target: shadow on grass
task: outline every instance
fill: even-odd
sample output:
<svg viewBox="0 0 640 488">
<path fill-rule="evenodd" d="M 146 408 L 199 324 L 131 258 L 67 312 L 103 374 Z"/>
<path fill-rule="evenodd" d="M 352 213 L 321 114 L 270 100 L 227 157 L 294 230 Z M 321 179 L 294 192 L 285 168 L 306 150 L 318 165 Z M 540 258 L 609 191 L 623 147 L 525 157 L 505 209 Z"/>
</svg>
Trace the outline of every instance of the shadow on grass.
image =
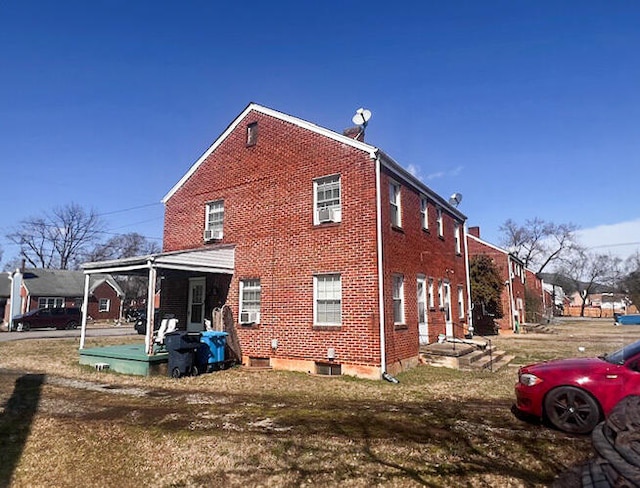
<svg viewBox="0 0 640 488">
<path fill-rule="evenodd" d="M 24 374 L 16 379 L 12 395 L 4 406 L 4 410 L 0 416 L 0 486 L 9 486 L 15 468 L 19 461 L 31 430 L 31 425 L 39 404 L 41 389 L 46 375 L 36 374 Z"/>
</svg>

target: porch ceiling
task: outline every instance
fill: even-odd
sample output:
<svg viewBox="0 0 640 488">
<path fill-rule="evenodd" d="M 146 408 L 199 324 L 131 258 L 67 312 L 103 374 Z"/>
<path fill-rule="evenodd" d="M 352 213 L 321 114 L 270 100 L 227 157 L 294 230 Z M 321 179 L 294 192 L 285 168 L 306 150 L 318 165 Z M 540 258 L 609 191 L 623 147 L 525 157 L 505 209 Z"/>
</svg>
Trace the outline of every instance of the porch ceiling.
<svg viewBox="0 0 640 488">
<path fill-rule="evenodd" d="M 226 245 L 197 250 L 169 252 L 107 261 L 83 263 L 82 267 L 85 274 L 105 273 L 122 274 L 146 274 L 150 268 L 200 272 L 227 274 L 233 274 L 235 262 L 235 247 Z"/>
</svg>

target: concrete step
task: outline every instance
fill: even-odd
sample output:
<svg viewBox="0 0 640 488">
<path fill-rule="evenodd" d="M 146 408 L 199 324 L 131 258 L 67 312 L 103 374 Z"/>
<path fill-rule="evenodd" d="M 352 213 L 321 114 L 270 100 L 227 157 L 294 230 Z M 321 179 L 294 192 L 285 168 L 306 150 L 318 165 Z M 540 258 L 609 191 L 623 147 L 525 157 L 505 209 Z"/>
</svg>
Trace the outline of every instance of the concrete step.
<svg viewBox="0 0 640 488">
<path fill-rule="evenodd" d="M 498 371 L 509 364 L 515 357 L 514 355 L 508 355 L 504 354 L 498 361 L 493 364 L 492 369 L 494 372 Z"/>
</svg>

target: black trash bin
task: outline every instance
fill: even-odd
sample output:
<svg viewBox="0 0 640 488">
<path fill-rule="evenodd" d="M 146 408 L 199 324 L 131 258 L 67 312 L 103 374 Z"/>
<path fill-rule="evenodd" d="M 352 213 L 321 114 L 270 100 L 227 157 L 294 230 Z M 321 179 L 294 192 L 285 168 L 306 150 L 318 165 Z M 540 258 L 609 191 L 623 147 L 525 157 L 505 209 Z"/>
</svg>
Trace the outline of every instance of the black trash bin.
<svg viewBox="0 0 640 488">
<path fill-rule="evenodd" d="M 168 375 L 174 378 L 178 378 L 182 376 L 189 375 L 195 376 L 199 373 L 195 358 L 197 351 L 200 346 L 200 333 L 191 333 L 184 331 L 175 331 L 165 335 L 165 343 L 168 354 Z"/>
</svg>

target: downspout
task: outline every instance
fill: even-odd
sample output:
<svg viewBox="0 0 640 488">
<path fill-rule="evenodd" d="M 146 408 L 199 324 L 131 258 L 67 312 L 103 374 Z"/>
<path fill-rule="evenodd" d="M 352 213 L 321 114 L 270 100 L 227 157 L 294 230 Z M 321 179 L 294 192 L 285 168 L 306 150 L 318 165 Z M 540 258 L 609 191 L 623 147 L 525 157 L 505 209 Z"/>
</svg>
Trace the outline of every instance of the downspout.
<svg viewBox="0 0 640 488">
<path fill-rule="evenodd" d="M 470 274 L 469 261 L 467 231 L 467 224 L 466 219 L 463 224 L 464 239 L 465 259 L 466 284 L 467 300 L 467 307 L 468 329 L 469 333 L 473 338 L 474 329 L 472 312 L 473 308 L 471 297 Z"/>
<path fill-rule="evenodd" d="M 378 280 L 379 306 L 379 324 L 380 346 L 381 376 L 383 377 L 386 373 L 386 352 L 385 329 L 384 287 L 383 276 L 383 254 L 382 231 L 381 198 L 381 169 L 380 156 L 376 155 L 376 208 L 377 252 Z"/>
<path fill-rule="evenodd" d="M 83 295 L 82 315 L 81 332 L 80 342 L 79 349 L 83 349 L 85 343 L 87 322 L 88 310 L 89 289 L 90 279 L 90 274 L 85 274 L 84 290 Z"/>
</svg>

